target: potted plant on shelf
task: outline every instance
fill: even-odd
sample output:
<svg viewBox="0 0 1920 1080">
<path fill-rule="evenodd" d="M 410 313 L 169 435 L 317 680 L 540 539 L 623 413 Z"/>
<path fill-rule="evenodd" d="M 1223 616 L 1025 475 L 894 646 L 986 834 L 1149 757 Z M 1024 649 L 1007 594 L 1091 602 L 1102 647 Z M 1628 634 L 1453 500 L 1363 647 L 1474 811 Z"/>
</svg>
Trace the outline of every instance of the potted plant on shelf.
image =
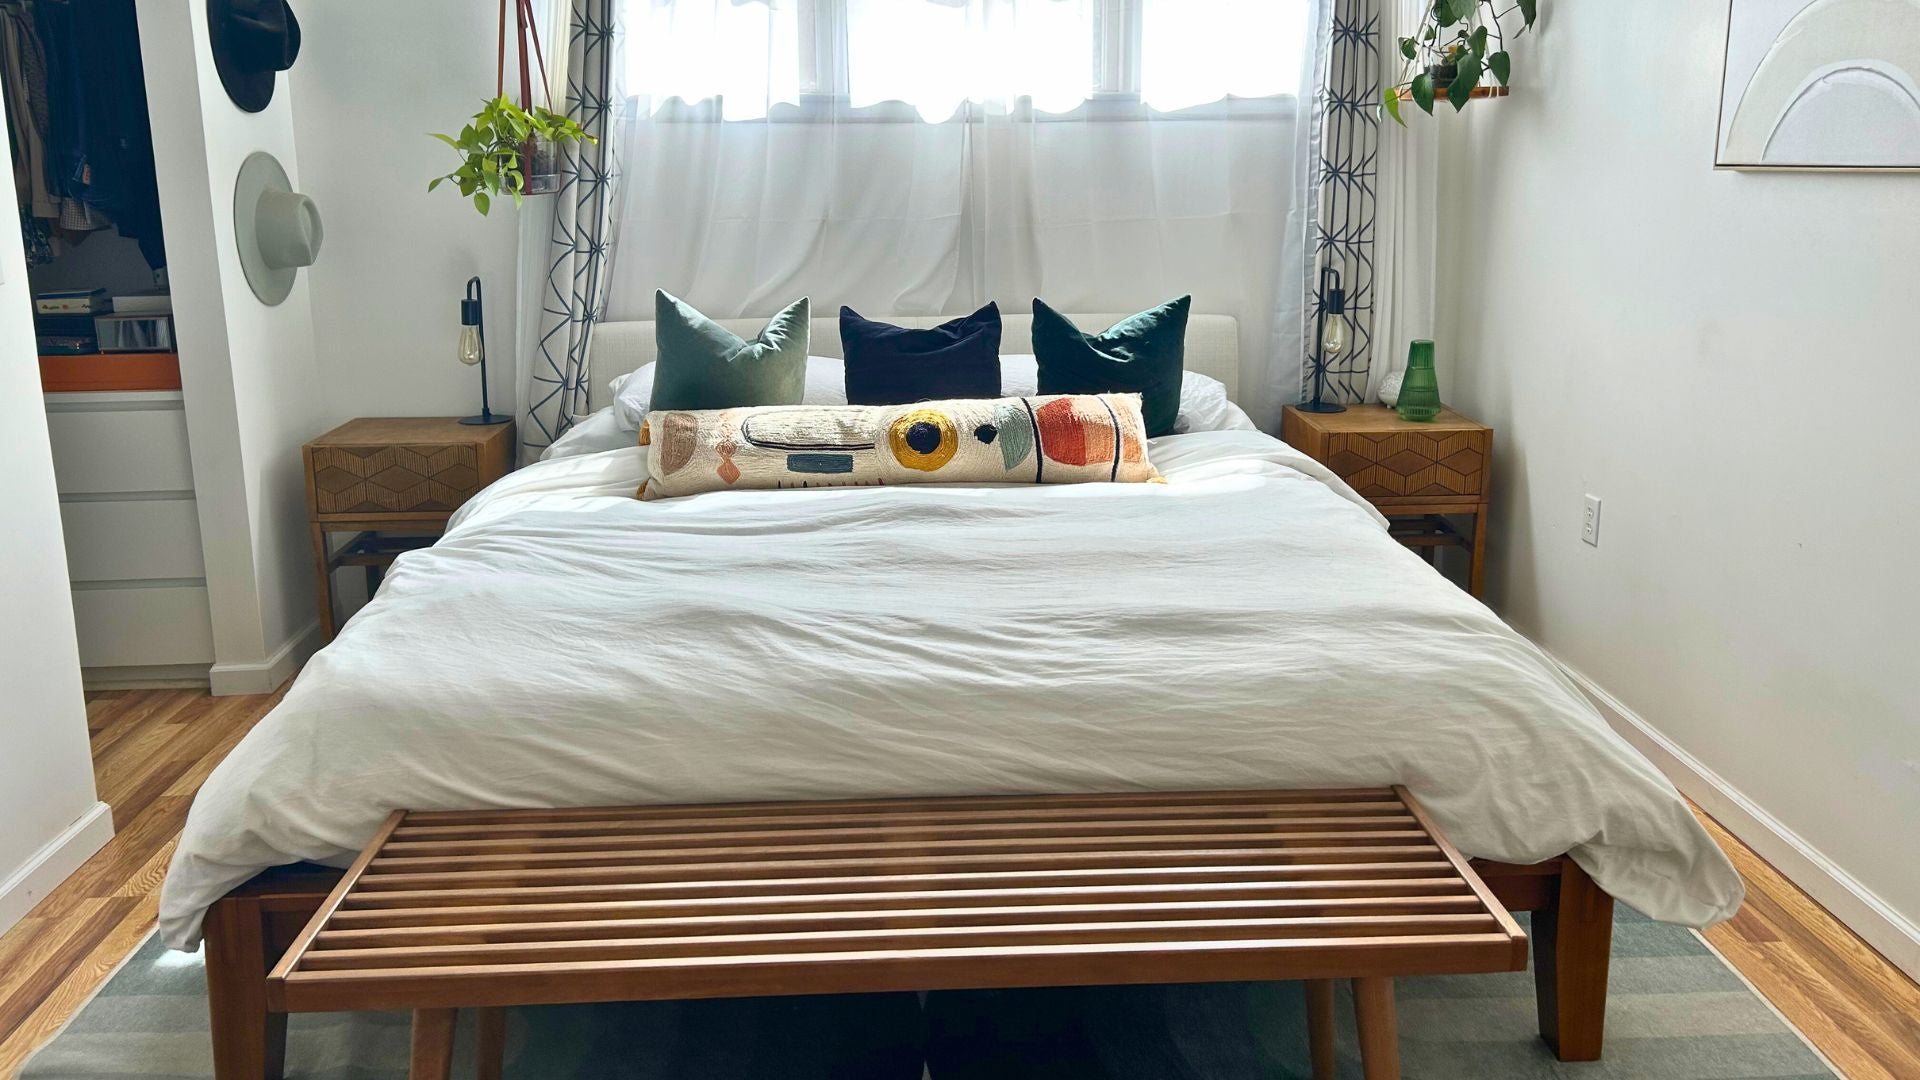
<svg viewBox="0 0 1920 1080">
<path fill-rule="evenodd" d="M 503 94 L 487 102 L 457 136 L 433 132 L 433 136 L 461 153 L 461 163 L 455 170 L 429 181 L 430 192 L 447 182 L 455 183 L 463 197 L 469 197 L 482 215 L 488 214 L 493 200 L 503 195 L 511 197 L 517 207 L 525 195 L 549 193 L 557 187 L 558 147 L 571 142 L 594 141 L 575 120 L 542 107 L 518 105 Z"/>
<path fill-rule="evenodd" d="M 520 101 L 515 102 L 505 94 L 506 2 L 501 3 L 495 94 L 457 135 L 431 133 L 462 156 L 459 167 L 428 182 L 429 193 L 450 180 L 483 216 L 489 213 L 494 200 L 503 195 L 511 197 L 517 207 L 525 196 L 551 193 L 560 187 L 560 149 L 570 143 L 596 141 L 575 121 L 546 107 L 534 105 L 529 57 L 538 59 L 543 94 L 548 82 L 538 31 L 533 19 L 531 0 L 520 0 L 515 4 Z"/>
<path fill-rule="evenodd" d="M 1459 112 L 1490 78 L 1505 88 L 1511 73 L 1511 58 L 1506 48 L 1509 29 L 1516 39 L 1535 25 L 1539 0 L 1433 0 L 1426 7 L 1414 35 L 1398 38 L 1397 46 L 1404 61 L 1400 80 L 1383 91 L 1383 103 L 1388 114 L 1404 127 L 1401 105 L 1404 96 L 1430 115 L 1438 98 L 1443 97 Z M 1518 16 L 1516 25 L 1502 23 Z"/>
</svg>

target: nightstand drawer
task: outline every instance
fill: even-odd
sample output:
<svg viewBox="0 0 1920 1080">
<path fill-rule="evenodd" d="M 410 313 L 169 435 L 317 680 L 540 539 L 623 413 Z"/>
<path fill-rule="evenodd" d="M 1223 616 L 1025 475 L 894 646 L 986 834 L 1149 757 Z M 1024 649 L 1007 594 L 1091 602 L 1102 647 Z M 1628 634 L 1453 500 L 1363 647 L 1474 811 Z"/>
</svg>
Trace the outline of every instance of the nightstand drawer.
<svg viewBox="0 0 1920 1080">
<path fill-rule="evenodd" d="M 451 513 L 484 486 L 477 447 L 473 445 L 366 446 L 314 446 L 309 449 L 314 511 L 319 516 L 402 513 Z"/>
<path fill-rule="evenodd" d="M 1418 498 L 1478 498 L 1484 494 L 1491 432 L 1466 430 L 1406 432 L 1339 432 L 1328 435 L 1325 463 L 1367 499 Z"/>
</svg>

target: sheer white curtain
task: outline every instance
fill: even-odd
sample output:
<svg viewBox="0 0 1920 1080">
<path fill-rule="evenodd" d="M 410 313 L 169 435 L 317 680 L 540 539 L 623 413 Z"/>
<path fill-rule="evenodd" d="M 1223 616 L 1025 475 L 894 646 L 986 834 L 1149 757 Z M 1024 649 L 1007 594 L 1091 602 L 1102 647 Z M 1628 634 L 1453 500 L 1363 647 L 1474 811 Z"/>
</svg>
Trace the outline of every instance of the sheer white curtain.
<svg viewBox="0 0 1920 1080">
<path fill-rule="evenodd" d="M 626 0 L 627 88 L 635 96 L 625 139 L 626 197 L 608 318 L 650 318 L 652 289 L 663 286 L 716 317 L 767 315 L 800 295 L 811 295 L 818 316 L 848 305 L 870 316 L 963 313 L 994 299 L 1007 311 L 1026 311 L 1036 295 L 1062 310 L 1134 311 L 1191 292 L 1197 309 L 1241 318 L 1243 403 L 1267 426 L 1298 393 L 1306 231 L 1302 206 L 1311 135 L 1310 109 L 1326 15 L 1315 0 Z"/>
<path fill-rule="evenodd" d="M 1386 377 L 1404 369 L 1411 340 L 1435 336 L 1437 258 L 1438 121 L 1411 110 L 1406 129 L 1388 120 L 1380 128 L 1377 213 L 1376 303 L 1373 358 L 1366 400 L 1378 400 L 1381 383 Z M 1418 28 L 1428 0 L 1382 0 L 1382 42 L 1392 42 Z M 1389 59 L 1390 71 L 1398 71 L 1398 59 Z"/>
</svg>

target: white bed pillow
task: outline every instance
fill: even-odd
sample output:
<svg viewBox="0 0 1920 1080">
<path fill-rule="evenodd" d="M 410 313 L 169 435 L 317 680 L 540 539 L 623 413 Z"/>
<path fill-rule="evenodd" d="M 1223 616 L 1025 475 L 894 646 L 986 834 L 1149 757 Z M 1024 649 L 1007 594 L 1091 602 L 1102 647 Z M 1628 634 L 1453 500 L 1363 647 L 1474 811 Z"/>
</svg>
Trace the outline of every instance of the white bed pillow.
<svg viewBox="0 0 1920 1080">
<path fill-rule="evenodd" d="M 1180 412 L 1175 425 L 1176 433 L 1219 430 L 1253 430 L 1257 427 L 1245 413 L 1228 399 L 1223 382 L 1189 370 L 1183 376 Z M 631 445 L 650 406 L 654 367 L 652 363 L 611 380 L 609 385 L 616 398 L 613 409 L 625 430 L 616 445 Z M 840 358 L 809 356 L 803 405 L 846 405 L 844 364 Z M 1039 394 L 1037 362 L 1032 354 L 1014 354 L 1001 356 L 1001 392 L 1004 397 L 1033 396 Z M 584 421 L 551 447 L 546 456 L 566 456 L 557 450 L 592 421 Z M 611 443 L 569 452 L 584 453 L 613 448 Z M 601 441 L 606 444 L 611 435 L 601 435 Z"/>
<path fill-rule="evenodd" d="M 542 452 L 541 460 L 571 457 L 637 446 L 637 427 L 626 427 L 616 406 L 607 406 L 576 423 Z"/>
</svg>

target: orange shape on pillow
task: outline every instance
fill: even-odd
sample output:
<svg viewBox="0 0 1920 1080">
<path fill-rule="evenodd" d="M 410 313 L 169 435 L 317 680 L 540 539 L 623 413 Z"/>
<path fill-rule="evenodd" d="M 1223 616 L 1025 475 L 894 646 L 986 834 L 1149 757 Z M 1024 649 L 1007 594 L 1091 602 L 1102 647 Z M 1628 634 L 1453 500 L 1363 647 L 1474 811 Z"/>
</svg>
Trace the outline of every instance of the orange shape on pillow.
<svg viewBox="0 0 1920 1080">
<path fill-rule="evenodd" d="M 1044 455 L 1066 465 L 1081 466 L 1115 460 L 1116 424 L 1110 415 L 1091 416 L 1077 411 L 1073 398 L 1061 397 L 1042 405 L 1035 411 L 1036 425 Z"/>
</svg>

